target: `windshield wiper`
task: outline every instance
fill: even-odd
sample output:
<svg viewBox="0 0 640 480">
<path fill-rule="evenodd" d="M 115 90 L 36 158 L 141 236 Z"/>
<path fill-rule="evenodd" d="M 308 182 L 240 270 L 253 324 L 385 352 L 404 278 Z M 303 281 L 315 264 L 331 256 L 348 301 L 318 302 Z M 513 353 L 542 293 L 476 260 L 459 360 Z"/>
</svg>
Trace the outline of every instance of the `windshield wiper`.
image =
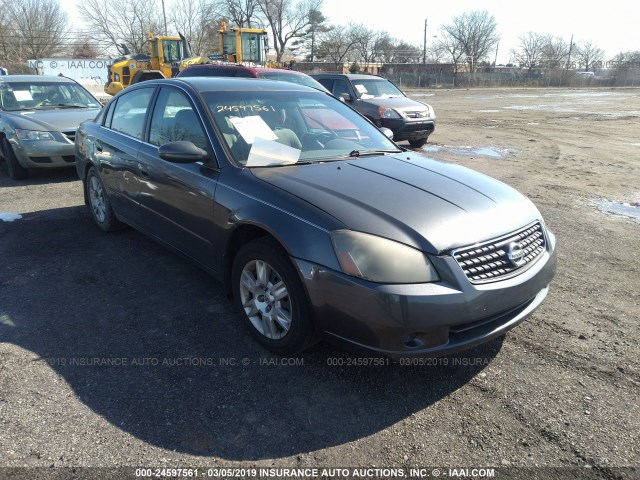
<svg viewBox="0 0 640 480">
<path fill-rule="evenodd" d="M 348 157 L 355 158 L 364 156 L 381 155 L 392 153 L 399 153 L 402 151 L 398 149 L 389 150 L 375 149 L 368 150 L 355 150 L 351 151 L 348 155 L 344 155 L 343 157 Z"/>
<path fill-rule="evenodd" d="M 54 105 L 55 107 L 60 108 L 93 108 L 89 105 L 82 104 L 76 103 L 68 103 L 66 104 L 58 104 Z M 97 107 L 92 107 L 95 108 Z"/>
</svg>

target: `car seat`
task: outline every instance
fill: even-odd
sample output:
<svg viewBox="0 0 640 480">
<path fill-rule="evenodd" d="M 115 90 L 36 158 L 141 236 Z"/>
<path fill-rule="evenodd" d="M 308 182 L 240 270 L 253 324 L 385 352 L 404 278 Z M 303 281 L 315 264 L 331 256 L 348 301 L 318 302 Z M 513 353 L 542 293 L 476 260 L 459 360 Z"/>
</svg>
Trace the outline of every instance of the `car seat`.
<svg viewBox="0 0 640 480">
<path fill-rule="evenodd" d="M 297 149 L 302 149 L 302 145 L 296 133 L 289 128 L 285 127 L 286 121 L 286 111 L 281 108 L 274 110 L 269 110 L 261 114 L 262 118 L 273 131 L 278 138 L 278 142 Z"/>
</svg>

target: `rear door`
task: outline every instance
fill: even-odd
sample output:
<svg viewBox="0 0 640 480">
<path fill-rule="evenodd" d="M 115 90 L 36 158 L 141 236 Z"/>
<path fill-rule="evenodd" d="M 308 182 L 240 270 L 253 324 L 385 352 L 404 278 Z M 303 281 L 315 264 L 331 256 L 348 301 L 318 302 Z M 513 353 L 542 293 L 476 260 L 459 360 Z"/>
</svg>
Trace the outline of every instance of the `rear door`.
<svg viewBox="0 0 640 480">
<path fill-rule="evenodd" d="M 99 163 L 100 174 L 104 184 L 110 194 L 110 198 L 115 210 L 128 221 L 135 224 L 139 223 L 141 213 L 139 208 L 140 190 L 136 180 L 137 157 L 140 146 L 149 104 L 156 87 L 147 87 L 132 90 L 118 97 L 108 108 L 103 125 L 100 128 L 100 138 L 94 141 L 95 156 Z"/>
</svg>

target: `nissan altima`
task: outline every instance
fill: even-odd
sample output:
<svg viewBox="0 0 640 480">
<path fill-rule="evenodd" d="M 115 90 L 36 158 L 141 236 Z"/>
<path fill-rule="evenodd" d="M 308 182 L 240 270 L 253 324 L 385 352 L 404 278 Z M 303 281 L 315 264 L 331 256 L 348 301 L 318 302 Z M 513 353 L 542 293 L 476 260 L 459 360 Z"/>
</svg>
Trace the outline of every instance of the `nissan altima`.
<svg viewBox="0 0 640 480">
<path fill-rule="evenodd" d="M 81 122 L 95 117 L 102 105 L 87 90 L 74 80 L 57 76 L 13 75 L 0 77 L 0 155 L 3 157 L 6 171 L 14 179 L 22 179 L 28 176 L 30 168 L 50 168 L 69 167 L 74 165 L 74 143 L 76 131 Z"/>
<path fill-rule="evenodd" d="M 85 200 L 98 227 L 107 232 L 129 224 L 191 260 L 221 280 L 255 339 L 272 351 L 283 355 L 299 351 L 323 337 L 361 350 L 393 357 L 431 356 L 463 350 L 501 335 L 530 316 L 544 301 L 556 267 L 555 238 L 534 205 L 514 189 L 494 179 L 457 165 L 434 160 L 400 148 L 357 112 L 327 93 L 284 82 L 195 77 L 142 82 L 119 93 L 95 120 L 82 123 L 76 139 L 76 167 L 84 186 Z"/>
</svg>

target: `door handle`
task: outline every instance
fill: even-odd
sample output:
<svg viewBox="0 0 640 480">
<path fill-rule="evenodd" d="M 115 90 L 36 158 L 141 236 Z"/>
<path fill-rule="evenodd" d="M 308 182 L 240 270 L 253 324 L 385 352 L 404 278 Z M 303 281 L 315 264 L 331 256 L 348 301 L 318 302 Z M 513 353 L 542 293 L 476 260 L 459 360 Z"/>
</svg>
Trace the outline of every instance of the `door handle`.
<svg viewBox="0 0 640 480">
<path fill-rule="evenodd" d="M 140 176 L 145 177 L 149 177 L 149 173 L 147 169 L 145 168 L 143 164 L 139 163 L 138 162 L 137 168 L 140 175 Z"/>
</svg>

